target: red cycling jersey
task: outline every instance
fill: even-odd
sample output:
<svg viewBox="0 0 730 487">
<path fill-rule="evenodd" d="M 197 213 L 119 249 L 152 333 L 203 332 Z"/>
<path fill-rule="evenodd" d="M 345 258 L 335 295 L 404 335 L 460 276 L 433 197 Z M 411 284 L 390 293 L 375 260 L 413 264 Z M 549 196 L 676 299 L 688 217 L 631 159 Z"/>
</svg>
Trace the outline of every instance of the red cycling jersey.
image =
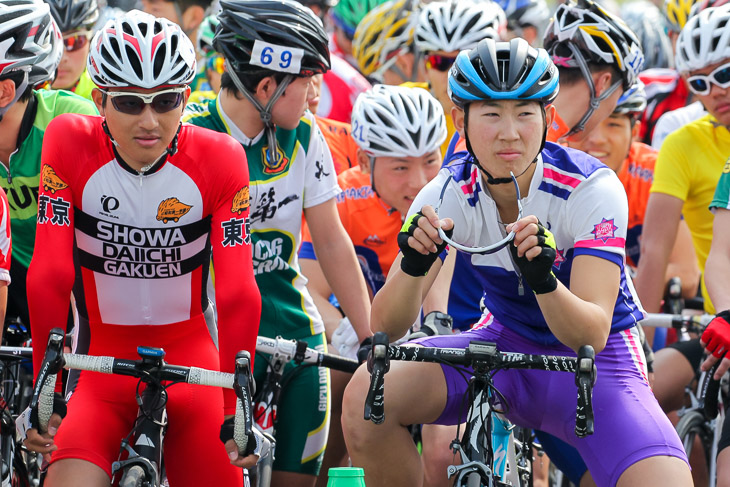
<svg viewBox="0 0 730 487">
<path fill-rule="evenodd" d="M 211 247 L 215 264 L 221 371 L 233 372 L 236 352 L 247 349 L 254 357 L 261 305 L 260 295 L 253 275 L 248 214 L 249 179 L 244 150 L 232 137 L 183 124 L 178 137 L 178 151 L 141 175 L 116 156 L 110 138 L 104 133 L 101 117 L 63 114 L 49 124 L 43 143 L 36 244 L 28 275 L 28 294 L 34 349 L 34 369 L 39 370 L 48 334 L 53 327 L 65 328 L 69 299 L 73 287 L 79 314 L 89 321 L 92 345 L 95 339 L 95 324 L 140 326 L 140 342 L 146 327 L 195 321 L 204 324 L 203 313 L 208 304 L 206 288 Z M 235 394 L 228 389 L 225 393 L 225 414 L 235 413 Z"/>
<path fill-rule="evenodd" d="M 687 105 L 691 99 L 691 94 L 686 84 L 676 70 L 655 68 L 643 71 L 638 77 L 645 85 L 645 90 L 647 97 L 647 106 L 640 119 L 641 123 L 639 137 L 641 141 L 647 144 L 651 144 L 655 126 L 660 117 L 664 114 Z"/>
<path fill-rule="evenodd" d="M 349 123 L 351 119 L 351 114 L 354 103 L 359 94 L 368 90 L 372 85 L 354 68 L 346 61 L 332 54 L 331 59 L 331 69 L 324 74 L 319 103 L 317 110 L 317 115 L 327 118 Z"/>
<path fill-rule="evenodd" d="M 11 237 L 11 228 L 9 210 L 9 205 L 5 191 L 0 191 L 0 281 L 4 281 L 6 285 L 10 284 L 10 267 L 12 250 Z"/>
</svg>

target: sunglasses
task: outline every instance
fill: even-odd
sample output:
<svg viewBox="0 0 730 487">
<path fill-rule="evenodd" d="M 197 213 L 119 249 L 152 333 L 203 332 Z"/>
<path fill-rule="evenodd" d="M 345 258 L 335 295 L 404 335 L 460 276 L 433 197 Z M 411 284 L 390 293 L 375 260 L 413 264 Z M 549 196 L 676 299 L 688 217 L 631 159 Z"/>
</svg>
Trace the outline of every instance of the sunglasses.
<svg viewBox="0 0 730 487">
<path fill-rule="evenodd" d="M 64 47 L 66 52 L 73 52 L 82 49 L 89 43 L 90 31 L 81 31 L 71 34 L 67 35 L 63 37 L 63 41 Z"/>
<path fill-rule="evenodd" d="M 709 75 L 700 75 L 690 76 L 687 80 L 690 90 L 697 95 L 708 95 L 711 90 L 711 83 L 723 89 L 730 87 L 730 63 L 726 63 L 712 71 Z"/>
<path fill-rule="evenodd" d="M 439 227 L 438 232 L 440 238 L 449 245 L 462 251 L 473 254 L 492 254 L 504 248 L 514 240 L 515 232 L 511 232 L 501 240 L 493 244 L 483 247 L 469 247 L 455 242 L 446 236 L 445 232 Z M 521 195 L 518 183 L 514 174 L 510 171 L 510 175 L 515 186 L 518 209 L 518 215 L 517 220 L 521 219 L 523 215 L 523 209 L 521 201 Z M 439 209 L 443 202 L 443 198 L 448 187 L 454 176 L 449 175 L 441 190 L 439 200 L 434 210 L 438 216 Z"/>
<path fill-rule="evenodd" d="M 439 55 L 432 54 L 427 56 L 426 57 L 426 67 L 429 69 L 434 69 L 439 71 L 444 72 L 448 71 L 454 63 L 457 57 L 451 57 Z"/>
<path fill-rule="evenodd" d="M 188 87 L 178 87 L 147 94 L 123 92 L 116 92 L 100 90 L 104 95 L 109 97 L 114 108 L 119 112 L 130 115 L 140 115 L 148 103 L 156 113 L 161 114 L 169 112 L 179 107 L 183 100 L 183 95 Z"/>
</svg>

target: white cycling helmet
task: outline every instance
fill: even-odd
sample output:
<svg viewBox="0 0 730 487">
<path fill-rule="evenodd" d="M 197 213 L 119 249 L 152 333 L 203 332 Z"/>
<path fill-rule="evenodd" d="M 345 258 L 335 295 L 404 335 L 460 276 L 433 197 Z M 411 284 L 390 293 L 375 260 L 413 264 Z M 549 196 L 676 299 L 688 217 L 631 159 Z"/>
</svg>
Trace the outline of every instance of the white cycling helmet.
<svg viewBox="0 0 730 487">
<path fill-rule="evenodd" d="M 438 149 L 445 139 L 447 134 L 446 123 L 443 110 L 439 102 L 427 91 L 421 88 L 413 88 L 378 84 L 358 96 L 352 111 L 352 135 L 359 147 L 372 157 L 420 157 Z"/>
<path fill-rule="evenodd" d="M 192 43 L 177 24 L 163 18 L 158 18 L 137 10 L 133 10 L 117 18 L 109 21 L 94 36 L 87 61 L 87 70 L 93 82 L 101 88 L 129 88 L 133 87 L 148 89 L 164 86 L 186 85 L 192 82 L 196 73 L 196 54 Z"/>
<path fill-rule="evenodd" d="M 64 47 L 62 34 L 60 29 L 53 19 L 49 31 L 49 41 L 51 44 L 51 51 L 44 57 L 34 64 L 29 74 L 29 85 L 36 86 L 55 79 L 57 69 L 62 59 L 64 52 Z"/>
<path fill-rule="evenodd" d="M 500 5 L 491 0 L 485 0 L 477 2 L 473 0 L 448 0 L 430 3 L 423 8 L 419 16 L 415 34 L 415 41 L 417 49 L 422 52 L 442 51 L 447 52 L 458 51 L 474 48 L 479 41 L 485 38 L 499 40 L 506 27 L 506 16 Z"/>
<path fill-rule="evenodd" d="M 675 61 L 678 71 L 684 73 L 703 68 L 721 61 L 730 58 L 730 30 L 727 25 L 730 20 L 730 4 L 726 4 L 719 7 L 709 8 L 700 11 L 697 15 L 690 17 L 679 35 L 676 46 Z"/>
<path fill-rule="evenodd" d="M 55 40 L 60 40 L 60 32 L 50 13 L 50 7 L 41 0 L 0 0 L 0 76 L 19 70 L 30 72 L 32 67 L 44 61 L 47 56 L 53 52 Z"/>
</svg>

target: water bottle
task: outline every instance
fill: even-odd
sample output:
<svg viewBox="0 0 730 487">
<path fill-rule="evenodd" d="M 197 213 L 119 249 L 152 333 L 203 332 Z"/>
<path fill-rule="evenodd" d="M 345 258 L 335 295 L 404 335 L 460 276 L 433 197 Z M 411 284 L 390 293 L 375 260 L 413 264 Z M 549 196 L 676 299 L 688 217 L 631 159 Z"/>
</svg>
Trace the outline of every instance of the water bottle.
<svg viewBox="0 0 730 487">
<path fill-rule="evenodd" d="M 328 480 L 327 487 L 365 487 L 364 476 L 364 471 L 362 468 L 350 467 L 343 467 L 339 468 L 330 468 L 328 474 Z"/>
</svg>

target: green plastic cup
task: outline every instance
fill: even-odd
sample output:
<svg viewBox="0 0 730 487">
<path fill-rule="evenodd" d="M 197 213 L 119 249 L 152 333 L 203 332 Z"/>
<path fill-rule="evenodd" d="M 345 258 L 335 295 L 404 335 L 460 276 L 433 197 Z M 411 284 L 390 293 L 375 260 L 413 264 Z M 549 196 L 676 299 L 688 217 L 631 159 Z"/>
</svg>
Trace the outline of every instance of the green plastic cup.
<svg viewBox="0 0 730 487">
<path fill-rule="evenodd" d="M 350 467 L 342 467 L 338 468 L 330 468 L 328 472 L 328 480 L 327 487 L 365 487 L 364 475 L 364 471 L 362 468 Z"/>
</svg>

